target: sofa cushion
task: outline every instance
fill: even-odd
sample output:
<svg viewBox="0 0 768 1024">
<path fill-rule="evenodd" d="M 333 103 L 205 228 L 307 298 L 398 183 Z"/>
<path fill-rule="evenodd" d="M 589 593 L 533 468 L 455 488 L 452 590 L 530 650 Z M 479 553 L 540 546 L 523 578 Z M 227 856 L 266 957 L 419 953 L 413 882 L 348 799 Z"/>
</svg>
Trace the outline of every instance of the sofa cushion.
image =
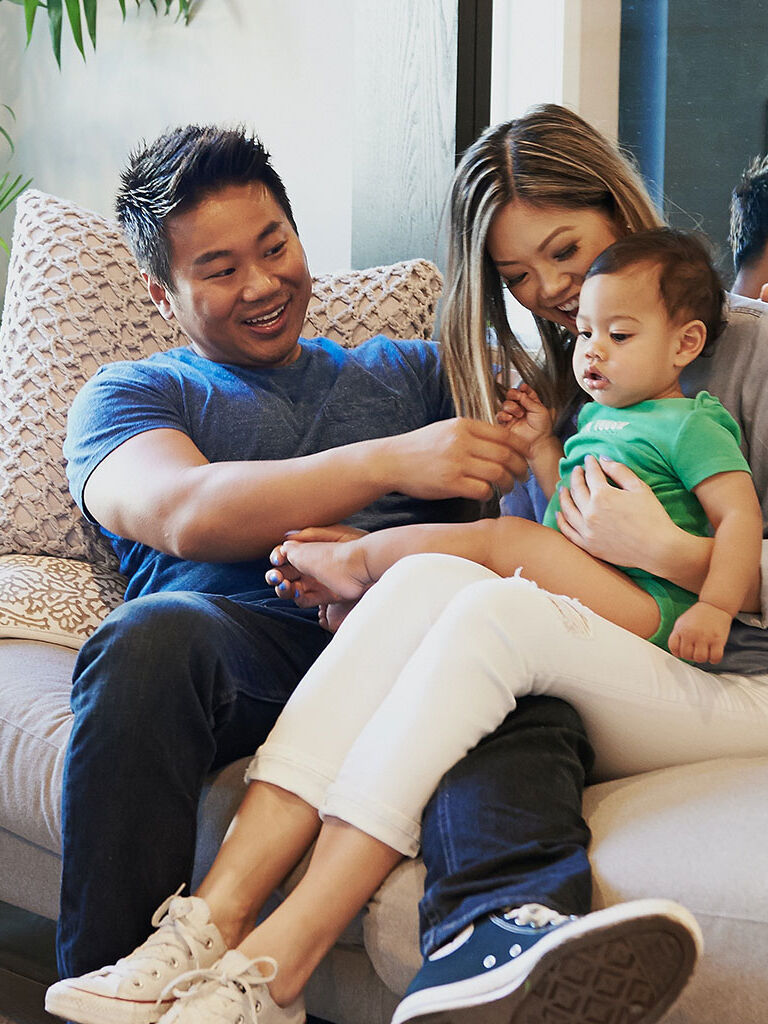
<svg viewBox="0 0 768 1024">
<path fill-rule="evenodd" d="M 34 845 L 57 854 L 60 850 L 61 816 L 60 802 L 65 751 L 72 725 L 72 716 L 69 704 L 72 671 L 75 655 L 72 650 L 51 643 L 43 644 L 27 641 L 1 640 L 0 645 L 0 811 L 0 827 Z"/>
<path fill-rule="evenodd" d="M 18 199 L 5 304 L 0 332 L 0 553 L 42 554 L 80 559 L 105 568 L 116 568 L 114 553 L 97 529 L 84 521 L 69 494 L 61 451 L 68 409 L 77 391 L 102 363 L 142 357 L 184 342 L 175 323 L 165 321 L 152 304 L 116 224 L 74 204 L 31 189 Z M 388 266 L 316 277 L 305 326 L 307 338 L 324 334 L 347 346 L 381 332 L 399 338 L 428 338 L 431 333 L 442 280 L 435 266 L 423 259 Z"/>
<path fill-rule="evenodd" d="M 768 997 L 768 892 L 757 864 L 763 866 L 768 845 L 768 757 L 727 758 L 663 769 L 587 787 L 584 798 L 584 814 L 592 832 L 593 910 L 631 899 L 661 896 L 678 900 L 694 913 L 704 933 L 704 955 L 691 983 L 666 1020 L 671 1024 L 755 1024 L 764 1020 Z M 366 950 L 378 974 L 391 990 L 402 994 L 419 965 L 417 903 L 423 888 L 425 869 L 421 860 L 403 862 L 388 878 L 370 902 L 364 924 Z"/>
</svg>

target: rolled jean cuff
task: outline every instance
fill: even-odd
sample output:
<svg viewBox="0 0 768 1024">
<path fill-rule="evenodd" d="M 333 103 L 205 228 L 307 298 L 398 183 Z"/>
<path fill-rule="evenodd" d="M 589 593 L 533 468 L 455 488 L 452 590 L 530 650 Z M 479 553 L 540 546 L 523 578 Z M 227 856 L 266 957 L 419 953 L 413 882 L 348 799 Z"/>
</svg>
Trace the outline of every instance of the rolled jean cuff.
<svg viewBox="0 0 768 1024">
<path fill-rule="evenodd" d="M 330 788 L 321 807 L 321 817 L 326 818 L 331 816 L 341 819 L 407 857 L 415 858 L 420 852 L 421 829 L 419 823 L 389 807 L 378 807 L 364 794 L 357 795 L 345 790 Z"/>
<path fill-rule="evenodd" d="M 247 767 L 245 774 L 245 782 L 259 781 L 270 783 L 295 794 L 312 806 L 320 810 L 324 802 L 327 790 L 333 779 L 329 773 L 326 765 L 304 755 L 298 758 L 294 747 L 283 748 L 272 742 L 268 746 L 257 751 Z"/>
<path fill-rule="evenodd" d="M 540 894 L 520 897 L 519 886 L 483 892 L 464 900 L 443 919 L 426 927 L 422 921 L 420 933 L 420 948 L 422 956 L 426 958 L 457 935 L 472 922 L 489 914 L 500 912 L 509 908 L 516 908 L 528 903 L 539 903 L 559 913 L 568 915 L 574 912 L 572 908 L 561 906 L 549 896 Z"/>
</svg>

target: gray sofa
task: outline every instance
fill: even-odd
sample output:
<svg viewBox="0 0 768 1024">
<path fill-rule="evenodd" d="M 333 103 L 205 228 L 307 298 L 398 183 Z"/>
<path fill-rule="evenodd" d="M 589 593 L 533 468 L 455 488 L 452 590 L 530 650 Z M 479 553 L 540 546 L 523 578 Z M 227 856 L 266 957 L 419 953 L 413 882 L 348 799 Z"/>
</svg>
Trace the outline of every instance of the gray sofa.
<svg viewBox="0 0 768 1024">
<path fill-rule="evenodd" d="M 60 866 L 60 790 L 63 761 L 71 720 L 68 701 L 71 672 L 77 648 L 119 598 L 122 584 L 109 549 L 78 515 L 67 493 L 60 450 L 67 407 L 75 391 L 102 361 L 139 356 L 177 342 L 175 332 L 152 308 L 113 224 L 61 200 L 32 191 L 19 201 L 5 310 L 0 335 L 0 829 L 0 901 L 55 920 Z M 691 985 L 667 1019 L 674 1024 L 760 1024 L 768 1020 L 768 758 L 733 759 L 673 768 L 591 786 L 585 796 L 586 815 L 593 833 L 594 907 L 656 894 L 680 900 L 696 914 L 705 936 L 705 955 Z M 416 905 L 423 885 L 423 865 L 417 860 L 400 865 L 318 970 L 307 995 L 311 1012 L 337 1024 L 384 1024 L 418 965 Z M 328 334 L 349 345 L 380 331 L 398 337 L 429 337 L 441 283 L 436 268 L 422 260 L 317 279 L 305 329 L 307 335 Z M 243 761 L 210 777 L 200 805 L 196 877 L 206 870 L 243 791 Z"/>
</svg>

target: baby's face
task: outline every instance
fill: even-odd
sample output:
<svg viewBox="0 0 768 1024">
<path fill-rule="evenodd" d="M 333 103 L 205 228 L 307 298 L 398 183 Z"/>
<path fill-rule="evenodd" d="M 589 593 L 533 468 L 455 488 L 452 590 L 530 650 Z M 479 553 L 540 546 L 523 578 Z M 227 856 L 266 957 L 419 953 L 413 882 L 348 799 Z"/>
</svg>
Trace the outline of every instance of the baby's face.
<svg viewBox="0 0 768 1024">
<path fill-rule="evenodd" d="M 577 321 L 578 334 L 574 348 L 573 367 L 578 384 L 599 403 L 619 408 L 652 399 L 681 396 L 678 380 L 680 368 L 676 361 L 679 350 L 678 330 L 669 318 L 659 292 L 658 268 L 650 264 L 640 264 L 617 273 L 593 276 L 582 285 Z"/>
</svg>

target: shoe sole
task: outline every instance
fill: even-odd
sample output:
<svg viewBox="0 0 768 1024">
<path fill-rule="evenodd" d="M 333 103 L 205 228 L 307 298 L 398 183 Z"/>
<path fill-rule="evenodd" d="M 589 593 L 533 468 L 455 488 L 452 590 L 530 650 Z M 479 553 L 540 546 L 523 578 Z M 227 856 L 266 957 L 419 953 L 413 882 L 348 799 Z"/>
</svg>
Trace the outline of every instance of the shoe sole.
<svg viewBox="0 0 768 1024">
<path fill-rule="evenodd" d="M 529 970 L 521 972 L 522 958 L 482 976 L 483 991 L 468 992 L 466 982 L 415 993 L 399 1005 L 391 1024 L 525 1024 L 642 1024 L 656 1024 L 672 1005 L 690 977 L 702 944 L 699 928 L 691 914 L 676 905 L 655 901 L 635 901 L 632 917 L 625 917 L 631 903 L 597 912 L 551 933 L 529 951 L 538 953 Z M 648 909 L 638 916 L 643 905 Z M 652 912 L 651 903 L 660 911 Z M 624 919 L 616 915 L 622 910 Z"/>
<path fill-rule="evenodd" d="M 70 988 L 54 991 L 59 986 L 54 986 L 46 993 L 45 1010 L 49 1013 L 79 1024 L 155 1024 L 159 1019 L 172 1005 L 173 1000 L 166 1000 L 158 1005 L 155 1001 L 143 1003 L 98 995 Z"/>
</svg>

